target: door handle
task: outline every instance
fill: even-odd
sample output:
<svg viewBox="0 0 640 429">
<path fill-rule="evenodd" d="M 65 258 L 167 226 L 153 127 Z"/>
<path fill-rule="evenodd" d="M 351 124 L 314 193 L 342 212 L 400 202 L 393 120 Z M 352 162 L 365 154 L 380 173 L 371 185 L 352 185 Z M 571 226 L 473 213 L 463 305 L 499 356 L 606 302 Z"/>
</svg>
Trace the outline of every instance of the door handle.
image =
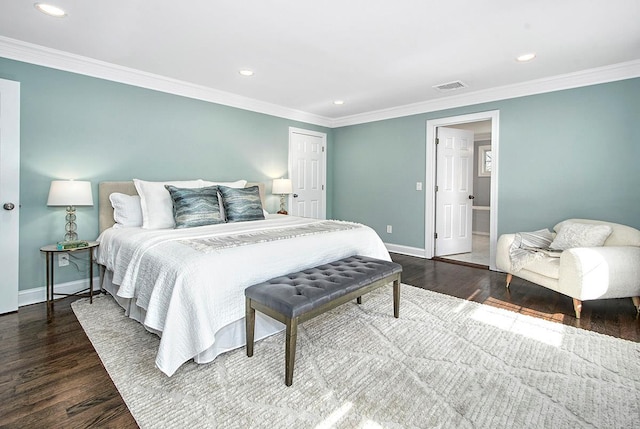
<svg viewBox="0 0 640 429">
<path fill-rule="evenodd" d="M 469 195 L 468 198 L 472 200 L 475 198 L 474 195 Z"/>
<path fill-rule="evenodd" d="M 293 196 L 293 198 L 297 198 L 298 196 L 299 195 L 294 193 Z"/>
<path fill-rule="evenodd" d="M 12 203 L 10 202 L 3 204 L 3 208 L 8 211 L 13 210 L 15 207 L 16 206 Z"/>
</svg>

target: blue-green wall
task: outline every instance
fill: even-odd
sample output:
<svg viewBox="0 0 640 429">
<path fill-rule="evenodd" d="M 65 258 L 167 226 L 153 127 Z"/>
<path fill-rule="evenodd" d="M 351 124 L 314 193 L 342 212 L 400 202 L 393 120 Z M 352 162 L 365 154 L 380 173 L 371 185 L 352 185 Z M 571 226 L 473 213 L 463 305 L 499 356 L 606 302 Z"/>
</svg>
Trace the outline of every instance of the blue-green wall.
<svg viewBox="0 0 640 429">
<path fill-rule="evenodd" d="M 44 258 L 38 250 L 41 246 L 61 240 L 64 232 L 64 208 L 46 206 L 50 180 L 71 178 L 93 181 L 95 207 L 78 207 L 77 220 L 80 238 L 96 239 L 98 231 L 97 185 L 100 181 L 133 179 L 160 180 L 198 178 L 220 180 L 243 179 L 266 182 L 269 191 L 272 178 L 286 175 L 288 167 L 288 127 L 293 126 L 327 133 L 328 147 L 328 193 L 327 214 L 331 215 L 331 167 L 332 135 L 330 129 L 243 110 L 0 58 L 0 78 L 16 81 L 21 83 L 20 262 L 19 290 L 44 286 Z M 56 283 L 86 277 L 86 265 L 81 263 L 81 273 L 74 266 L 56 269 Z M 267 209 L 277 211 L 278 198 L 270 196 Z"/>
<path fill-rule="evenodd" d="M 64 221 L 64 209 L 45 206 L 51 179 L 72 178 L 92 181 L 97 204 L 97 183 L 104 180 L 128 180 L 134 177 L 150 180 L 201 178 L 228 180 L 240 178 L 270 183 L 270 179 L 287 173 L 288 126 L 320 131 L 328 134 L 327 177 L 327 217 L 358 221 L 372 226 L 386 242 L 424 249 L 425 192 L 415 190 L 415 182 L 426 182 L 425 160 L 426 120 L 492 110 L 500 110 L 499 233 L 548 227 L 569 216 L 605 219 L 640 228 L 640 174 L 637 166 L 640 153 L 640 78 L 339 128 L 331 129 L 46 68 L 0 58 L 0 78 L 21 82 L 21 147 L 20 290 L 44 286 L 44 260 L 38 249 L 61 238 Z M 79 234 L 84 238 L 97 237 L 97 206 L 78 209 Z M 86 277 L 72 266 L 56 270 L 57 283 Z M 273 211 L 277 206 L 277 198 L 271 197 L 268 208 Z M 385 227 L 393 224 L 393 235 L 386 234 Z"/>
<path fill-rule="evenodd" d="M 498 233 L 551 227 L 557 222 L 569 217 L 580 217 L 607 220 L 640 228 L 640 78 L 513 99 L 333 129 L 334 206 L 333 215 L 337 218 L 359 221 L 374 227 L 385 242 L 424 249 L 425 194 L 415 190 L 415 183 L 426 179 L 426 120 L 493 110 L 500 112 Z M 393 225 L 393 235 L 386 234 L 387 224 Z"/>
</svg>

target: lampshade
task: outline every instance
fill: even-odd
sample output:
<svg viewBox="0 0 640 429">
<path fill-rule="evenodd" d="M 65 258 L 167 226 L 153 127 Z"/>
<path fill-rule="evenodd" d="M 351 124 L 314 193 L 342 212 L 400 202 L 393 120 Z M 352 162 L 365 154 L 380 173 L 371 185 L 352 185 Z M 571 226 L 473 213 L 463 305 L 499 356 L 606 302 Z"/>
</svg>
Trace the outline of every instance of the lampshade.
<svg viewBox="0 0 640 429">
<path fill-rule="evenodd" d="M 49 206 L 93 206 L 93 202 L 91 186 L 91 182 L 87 181 L 61 180 L 53 180 L 50 187 L 47 204 Z"/>
<path fill-rule="evenodd" d="M 274 179 L 272 187 L 272 193 L 281 195 L 286 194 L 290 194 L 293 192 L 292 187 L 292 183 L 291 179 Z"/>
</svg>

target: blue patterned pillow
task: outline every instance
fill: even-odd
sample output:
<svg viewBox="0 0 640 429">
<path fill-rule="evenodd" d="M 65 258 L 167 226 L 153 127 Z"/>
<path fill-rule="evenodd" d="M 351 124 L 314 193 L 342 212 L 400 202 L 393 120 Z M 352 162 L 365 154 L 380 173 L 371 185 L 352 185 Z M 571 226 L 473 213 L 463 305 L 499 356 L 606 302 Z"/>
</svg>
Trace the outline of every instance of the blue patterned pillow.
<svg viewBox="0 0 640 429">
<path fill-rule="evenodd" d="M 175 228 L 185 228 L 216 224 L 224 222 L 220 213 L 220 208 L 218 198 L 218 187 L 214 186 L 198 188 L 180 188 L 166 184 L 165 187 L 169 192 L 173 203 L 173 211 L 175 223 Z"/>
<path fill-rule="evenodd" d="M 231 188 L 223 186 L 219 186 L 218 188 L 222 198 L 227 220 L 229 222 L 237 222 L 255 220 L 261 220 L 265 219 L 264 215 L 258 186 L 254 186 L 246 188 Z"/>
</svg>

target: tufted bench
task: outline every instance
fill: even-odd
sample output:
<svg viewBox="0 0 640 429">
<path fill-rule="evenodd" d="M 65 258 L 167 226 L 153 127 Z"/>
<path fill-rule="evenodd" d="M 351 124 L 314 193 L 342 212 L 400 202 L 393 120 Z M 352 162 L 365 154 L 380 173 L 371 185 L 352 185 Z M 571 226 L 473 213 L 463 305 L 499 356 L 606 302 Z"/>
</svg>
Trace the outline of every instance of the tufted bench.
<svg viewBox="0 0 640 429">
<path fill-rule="evenodd" d="M 286 325 L 285 368 L 285 383 L 288 387 L 292 384 L 298 324 L 354 299 L 361 305 L 361 296 L 375 289 L 393 282 L 393 299 L 394 317 L 399 318 L 400 281 L 402 266 L 396 263 L 362 256 L 353 256 L 316 267 L 278 277 L 249 287 L 245 289 L 246 303 L 246 350 L 249 357 L 253 356 L 255 317 L 256 309 Z"/>
</svg>

